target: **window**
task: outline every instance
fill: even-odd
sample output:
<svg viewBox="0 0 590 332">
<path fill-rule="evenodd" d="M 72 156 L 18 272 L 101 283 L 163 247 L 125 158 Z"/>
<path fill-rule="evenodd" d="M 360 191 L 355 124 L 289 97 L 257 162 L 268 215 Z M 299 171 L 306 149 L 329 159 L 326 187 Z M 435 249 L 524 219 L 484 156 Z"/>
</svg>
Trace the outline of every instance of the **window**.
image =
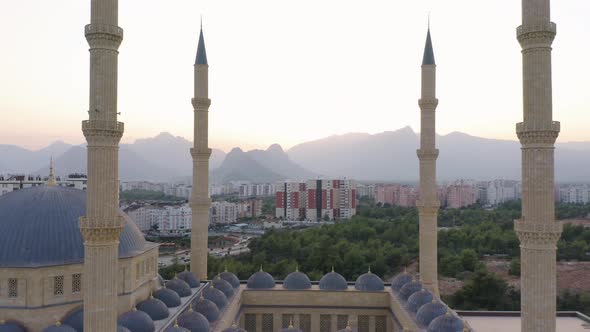
<svg viewBox="0 0 590 332">
<path fill-rule="evenodd" d="M 299 329 L 304 332 L 311 332 L 311 315 L 309 314 L 300 314 L 299 317 Z"/>
<path fill-rule="evenodd" d="M 245 327 L 246 331 L 256 331 L 256 315 L 254 314 L 245 314 L 245 324 L 244 329 Z"/>
<path fill-rule="evenodd" d="M 63 295 L 64 293 L 64 276 L 55 276 L 54 279 L 54 295 Z"/>
<path fill-rule="evenodd" d="M 18 279 L 14 278 L 9 278 L 8 281 L 8 297 L 11 298 L 17 298 L 18 296 Z"/>
<path fill-rule="evenodd" d="M 273 332 L 273 314 L 263 314 L 262 317 L 262 332 Z"/>
<path fill-rule="evenodd" d="M 283 314 L 282 317 L 282 328 L 286 329 L 286 327 L 287 329 L 292 322 L 293 324 L 293 315 L 291 314 Z"/>
<path fill-rule="evenodd" d="M 82 286 L 81 281 L 81 274 L 77 273 L 79 274 L 73 274 L 72 277 L 72 293 L 80 293 L 81 291 Z"/>
<path fill-rule="evenodd" d="M 320 332 L 331 332 L 331 315 L 320 315 Z"/>
<path fill-rule="evenodd" d="M 387 326 L 386 317 L 384 316 L 375 316 L 375 332 L 386 332 L 387 330 Z"/>
<path fill-rule="evenodd" d="M 348 315 L 337 315 L 337 329 L 340 330 L 345 329 L 348 324 Z"/>
<path fill-rule="evenodd" d="M 358 331 L 361 332 L 369 332 L 369 316 L 364 315 L 360 315 L 359 317 L 358 315 Z"/>
</svg>

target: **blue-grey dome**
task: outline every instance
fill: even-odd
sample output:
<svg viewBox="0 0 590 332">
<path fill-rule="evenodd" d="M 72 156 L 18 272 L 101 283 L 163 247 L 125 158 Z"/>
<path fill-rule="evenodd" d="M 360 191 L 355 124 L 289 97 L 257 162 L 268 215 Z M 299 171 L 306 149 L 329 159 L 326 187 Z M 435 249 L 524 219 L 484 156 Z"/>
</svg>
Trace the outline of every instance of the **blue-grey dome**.
<svg viewBox="0 0 590 332">
<path fill-rule="evenodd" d="M 434 300 L 431 302 L 423 305 L 418 311 L 416 315 L 417 321 L 426 327 L 436 318 L 445 314 L 447 310 L 447 306 L 436 300 Z"/>
<path fill-rule="evenodd" d="M 219 309 L 215 303 L 207 299 L 202 296 L 194 300 L 192 304 L 193 310 L 202 314 L 206 317 L 209 322 L 215 321 L 219 318 L 220 314 Z"/>
<path fill-rule="evenodd" d="M 165 332 L 190 332 L 189 330 L 177 325 L 170 327 L 165 330 Z"/>
<path fill-rule="evenodd" d="M 0 332 L 24 332 L 26 331 L 24 327 L 19 323 L 14 321 L 7 321 L 3 323 L 0 323 Z"/>
<path fill-rule="evenodd" d="M 358 329 L 348 326 L 346 328 L 336 331 L 338 332 L 358 332 Z"/>
<path fill-rule="evenodd" d="M 283 283 L 283 288 L 291 290 L 301 290 L 310 289 L 312 285 L 310 280 L 307 275 L 298 271 L 296 271 L 289 274 L 285 279 Z"/>
<path fill-rule="evenodd" d="M 422 290 L 422 285 L 419 281 L 415 280 L 411 282 L 406 284 L 400 289 L 399 294 L 400 298 L 404 300 L 408 300 L 409 297 L 413 294 Z"/>
<path fill-rule="evenodd" d="M 220 278 L 228 282 L 233 286 L 231 287 L 237 288 L 240 286 L 240 282 L 236 275 L 230 272 L 226 271 L 223 272 L 219 274 Z"/>
<path fill-rule="evenodd" d="M 123 326 L 119 325 L 117 325 L 117 332 L 132 332 L 129 329 Z"/>
<path fill-rule="evenodd" d="M 409 297 L 407 301 L 407 307 L 409 311 L 416 313 L 422 305 L 426 304 L 431 302 L 434 298 L 430 291 L 423 289 L 417 292 L 416 292 Z"/>
<path fill-rule="evenodd" d="M 228 303 L 228 302 L 227 298 L 223 292 L 215 288 L 216 287 L 209 286 L 204 290 L 202 294 L 204 298 L 209 300 L 216 304 L 219 310 L 222 310 Z"/>
<path fill-rule="evenodd" d="M 224 280 L 219 277 L 215 277 L 212 282 L 213 286 L 218 289 L 222 291 L 227 298 L 231 297 L 234 293 L 234 289 L 230 283 Z"/>
<path fill-rule="evenodd" d="M 250 276 L 247 282 L 247 288 L 256 289 L 271 289 L 275 287 L 275 282 L 272 276 L 268 273 L 261 270 Z"/>
<path fill-rule="evenodd" d="M 178 278 L 184 281 L 188 284 L 190 288 L 196 288 L 200 286 L 200 282 L 199 280 L 192 272 L 188 271 L 183 271 L 177 275 Z"/>
<path fill-rule="evenodd" d="M 319 286 L 320 290 L 348 290 L 348 284 L 344 277 L 336 272 L 333 271 L 326 274 L 320 279 Z"/>
<path fill-rule="evenodd" d="M 281 329 L 281 332 L 301 332 L 303 331 L 292 326 L 289 326 L 289 327 Z"/>
<path fill-rule="evenodd" d="M 44 329 L 43 332 L 77 332 L 74 328 L 66 324 L 57 323 L 57 324 L 50 326 Z"/>
<path fill-rule="evenodd" d="M 355 289 L 362 291 L 380 291 L 384 290 L 384 284 L 381 278 L 375 274 L 370 272 L 363 274 L 356 279 L 355 285 Z"/>
<path fill-rule="evenodd" d="M 414 279 L 411 275 L 404 272 L 404 273 L 399 274 L 394 278 L 392 282 L 391 287 L 394 291 L 399 291 L 405 284 L 409 283 Z"/>
<path fill-rule="evenodd" d="M 192 293 L 190 286 L 183 280 L 180 279 L 176 277 L 172 278 L 174 279 L 168 281 L 166 284 L 166 288 L 170 289 L 174 291 L 181 297 L 186 297 L 191 295 Z"/>
<path fill-rule="evenodd" d="M 164 302 L 154 297 L 151 297 L 137 304 L 136 307 L 139 310 L 144 312 L 148 314 L 152 320 L 156 321 L 157 320 L 161 320 L 166 318 L 169 316 L 169 312 L 168 308 Z"/>
<path fill-rule="evenodd" d="M 221 332 L 247 332 L 247 331 L 241 328 L 236 324 L 235 323 L 230 327 L 225 329 Z"/>
<path fill-rule="evenodd" d="M 164 287 L 154 292 L 153 296 L 157 299 L 161 300 L 168 308 L 176 307 L 180 306 L 181 302 L 180 296 L 174 291 L 170 289 Z"/>
<path fill-rule="evenodd" d="M 155 331 L 155 327 L 153 321 L 148 314 L 142 311 L 136 310 L 132 310 L 121 315 L 118 320 L 118 324 L 128 329 L 132 332 L 151 332 Z"/>
<path fill-rule="evenodd" d="M 464 327 L 463 322 L 457 317 L 449 312 L 444 315 L 440 316 L 436 318 L 429 324 L 427 332 L 462 332 Z"/>
<path fill-rule="evenodd" d="M 187 329 L 192 332 L 209 332 L 209 328 L 210 326 L 208 321 L 205 316 L 190 309 L 180 315 L 178 319 L 178 325 L 182 327 Z"/>
<path fill-rule="evenodd" d="M 84 258 L 84 251 L 83 240 L 79 226 L 79 217 L 86 215 L 86 191 L 67 187 L 37 186 L 19 190 L 0 196 L 0 255 L 0 267 L 33 267 L 82 263 Z M 141 232 L 132 220 L 124 213 L 120 212 L 124 220 L 124 228 L 120 237 L 119 250 L 119 257 L 126 257 L 135 256 L 156 245 L 145 241 Z"/>
<path fill-rule="evenodd" d="M 66 324 L 74 328 L 76 331 L 81 332 L 83 331 L 83 309 L 84 308 L 80 307 L 76 309 L 75 309 L 66 315 L 66 316 L 62 321 L 63 324 Z"/>
</svg>

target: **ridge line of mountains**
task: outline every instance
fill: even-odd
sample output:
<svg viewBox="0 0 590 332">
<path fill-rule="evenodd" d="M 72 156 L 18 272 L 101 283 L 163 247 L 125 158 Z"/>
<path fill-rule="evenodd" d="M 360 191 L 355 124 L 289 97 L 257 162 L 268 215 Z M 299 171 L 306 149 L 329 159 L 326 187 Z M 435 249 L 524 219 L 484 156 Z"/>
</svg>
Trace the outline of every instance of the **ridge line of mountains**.
<svg viewBox="0 0 590 332">
<path fill-rule="evenodd" d="M 377 134 L 355 133 L 335 135 L 297 145 L 285 152 L 279 144 L 274 144 L 265 150 L 258 149 L 246 151 L 236 147 L 227 153 L 214 148 L 210 160 L 210 183 L 221 183 L 240 180 L 255 182 L 271 182 L 308 179 L 320 176 L 331 177 L 344 177 L 367 181 L 416 181 L 418 177 L 418 162 L 416 151 L 419 145 L 419 135 L 409 127 Z M 520 143 L 516 141 L 481 138 L 454 131 L 446 135 L 437 135 L 437 146 L 440 152 L 437 164 L 437 180 L 470 179 L 520 179 Z M 192 142 L 168 133 L 162 133 L 154 137 L 139 139 L 131 144 L 120 144 L 119 173 L 122 181 L 146 180 L 151 181 L 190 182 L 192 171 L 192 162 L 189 152 Z M 48 174 L 49 158 L 53 156 L 57 175 L 63 175 L 75 172 L 86 173 L 86 145 L 72 145 L 58 141 L 42 149 L 33 151 L 14 145 L 0 145 L 0 173 Z M 590 142 L 556 143 L 556 182 L 590 182 Z"/>
</svg>

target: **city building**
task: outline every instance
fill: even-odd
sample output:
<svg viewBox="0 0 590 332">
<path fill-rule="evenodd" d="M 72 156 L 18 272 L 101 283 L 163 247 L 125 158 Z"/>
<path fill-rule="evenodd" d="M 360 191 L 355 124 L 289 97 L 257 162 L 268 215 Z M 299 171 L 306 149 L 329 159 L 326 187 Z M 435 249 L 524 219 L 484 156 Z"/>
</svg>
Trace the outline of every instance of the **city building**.
<svg viewBox="0 0 590 332">
<path fill-rule="evenodd" d="M 382 184 L 376 186 L 376 190 L 375 199 L 376 203 L 387 204 L 394 206 L 411 207 L 416 206 L 416 202 L 418 195 L 418 191 L 413 187 L 408 185 L 394 184 Z"/>
<path fill-rule="evenodd" d="M 232 224 L 237 222 L 238 214 L 238 204 L 230 202 L 222 201 L 211 202 L 209 213 L 209 224 Z"/>
<path fill-rule="evenodd" d="M 464 184 L 461 180 L 457 183 L 446 187 L 446 202 L 445 206 L 448 208 L 459 208 L 464 207 L 475 204 L 479 196 L 478 193 L 478 189 L 474 185 L 468 184 Z"/>
<path fill-rule="evenodd" d="M 43 177 L 39 175 L 5 175 L 0 175 L 0 196 L 16 190 L 38 186 L 45 184 L 48 181 L 49 177 Z M 54 176 L 55 185 L 74 188 L 82 190 L 86 190 L 87 184 L 87 176 L 84 174 L 73 173 L 67 175 L 66 177 Z"/>
<path fill-rule="evenodd" d="M 590 184 L 579 184 L 575 185 L 571 185 L 563 185 L 558 188 L 558 201 L 566 203 L 585 204 L 590 203 Z"/>
<path fill-rule="evenodd" d="M 263 202 L 259 199 L 246 199 L 248 200 L 243 200 L 237 203 L 238 213 L 238 218 L 254 218 L 258 217 L 262 215 L 262 206 Z"/>
</svg>

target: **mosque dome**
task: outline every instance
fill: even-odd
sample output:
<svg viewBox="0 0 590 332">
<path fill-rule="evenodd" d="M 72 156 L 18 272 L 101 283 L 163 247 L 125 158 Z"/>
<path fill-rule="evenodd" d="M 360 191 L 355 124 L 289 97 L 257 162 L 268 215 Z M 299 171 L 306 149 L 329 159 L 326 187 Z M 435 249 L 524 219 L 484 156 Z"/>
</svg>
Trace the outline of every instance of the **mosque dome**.
<svg viewBox="0 0 590 332">
<path fill-rule="evenodd" d="M 392 289 L 397 292 L 398 291 L 406 284 L 411 282 L 414 278 L 409 274 L 405 272 L 404 273 L 398 274 L 393 280 L 391 286 Z"/>
<path fill-rule="evenodd" d="M 202 314 L 206 317 L 209 322 L 214 321 L 218 319 L 220 315 L 220 311 L 216 304 L 210 300 L 207 299 L 202 296 L 201 295 L 198 299 L 194 300 L 192 304 L 193 310 Z"/>
<path fill-rule="evenodd" d="M 348 284 L 344 277 L 335 271 L 331 271 L 322 277 L 319 282 L 319 288 L 322 290 L 330 290 L 334 291 L 343 290 L 348 290 Z"/>
<path fill-rule="evenodd" d="M 202 294 L 204 298 L 209 300 L 216 304 L 219 310 L 223 309 L 228 303 L 228 302 L 227 298 L 223 292 L 219 290 L 212 286 L 209 286 L 204 290 Z"/>
<path fill-rule="evenodd" d="M 355 289 L 362 291 L 380 291 L 384 290 L 384 284 L 381 278 L 373 273 L 369 270 L 370 271 L 358 277 L 355 283 Z"/>
<path fill-rule="evenodd" d="M 227 298 L 231 297 L 234 293 L 234 289 L 230 283 L 224 280 L 217 276 L 215 276 L 212 282 L 213 286 L 223 292 L 224 294 Z"/>
<path fill-rule="evenodd" d="M 128 329 L 132 332 L 151 332 L 155 331 L 155 327 L 153 321 L 147 313 L 135 309 L 121 315 L 118 320 L 118 324 Z"/>
<path fill-rule="evenodd" d="M 183 280 L 180 279 L 176 277 L 173 278 L 166 283 L 166 288 L 172 290 L 177 293 L 180 297 L 186 297 L 191 295 L 192 293 L 190 286 Z"/>
<path fill-rule="evenodd" d="M 170 289 L 164 287 L 156 291 L 153 296 L 157 299 L 161 300 L 168 308 L 176 307 L 180 306 L 181 302 L 180 296 L 174 291 Z"/>
<path fill-rule="evenodd" d="M 129 329 L 123 326 L 119 325 L 117 325 L 117 332 L 132 332 Z"/>
<path fill-rule="evenodd" d="M 82 307 L 78 307 L 80 308 L 75 309 L 68 314 L 62 321 L 62 324 L 66 324 L 69 326 L 73 327 L 76 331 L 81 332 L 83 331 L 83 311 Z M 0 331 L 2 331 L 1 328 Z"/>
<path fill-rule="evenodd" d="M 291 290 L 303 290 L 311 288 L 311 282 L 306 274 L 297 270 L 297 271 L 288 274 L 283 283 L 283 288 Z"/>
<path fill-rule="evenodd" d="M 409 297 L 407 301 L 407 307 L 409 311 L 416 313 L 422 305 L 429 303 L 433 300 L 433 296 L 430 291 L 423 289 L 417 292 L 416 292 Z"/>
<path fill-rule="evenodd" d="M 443 315 L 447 312 L 448 308 L 443 304 L 436 300 L 434 300 L 431 302 L 423 305 L 418 311 L 416 315 L 416 318 L 418 322 L 425 326 L 429 326 L 430 323 L 436 318 Z"/>
<path fill-rule="evenodd" d="M 205 316 L 199 313 L 192 310 L 192 308 L 180 315 L 178 319 L 178 325 L 192 332 L 209 332 L 209 326 L 210 328 L 209 322 Z"/>
<path fill-rule="evenodd" d="M 228 282 L 233 286 L 231 287 L 237 288 L 240 286 L 240 282 L 236 275 L 230 272 L 226 271 L 223 272 L 219 274 L 219 276 L 222 279 Z"/>
<path fill-rule="evenodd" d="M 247 332 L 247 331 L 241 328 L 235 323 L 233 323 L 231 327 L 225 329 L 221 332 Z"/>
<path fill-rule="evenodd" d="M 404 300 L 408 300 L 409 297 L 413 294 L 422 290 L 422 285 L 419 281 L 415 280 L 414 280 L 409 283 L 406 284 L 400 289 L 399 294 L 400 298 Z"/>
<path fill-rule="evenodd" d="M 189 330 L 180 326 L 176 324 L 173 326 L 168 328 L 163 332 L 190 332 Z"/>
<path fill-rule="evenodd" d="M 166 318 L 169 316 L 169 312 L 168 308 L 163 301 L 153 297 L 151 297 L 137 304 L 136 307 L 139 310 L 144 312 L 148 314 L 152 320 L 156 321 L 157 320 L 161 320 Z"/>
<path fill-rule="evenodd" d="M 0 196 L 0 226 L 2 230 L 0 234 L 0 266 L 7 267 L 34 267 L 82 263 L 84 258 L 84 249 L 83 240 L 79 226 L 79 217 L 86 215 L 86 191 L 67 187 L 53 186 L 36 186 L 19 190 Z M 119 257 L 129 257 L 137 255 L 151 247 L 149 242 L 146 242 L 140 230 L 126 214 L 120 212 L 124 220 L 124 227 L 120 238 L 119 249 Z"/>
<path fill-rule="evenodd" d="M 59 322 L 54 325 L 48 327 L 44 329 L 43 328 L 43 332 L 76 332 L 76 330 L 72 327 L 66 324 L 62 324 Z"/>
<path fill-rule="evenodd" d="M 247 282 L 247 288 L 256 289 L 271 289 L 275 287 L 275 282 L 273 278 L 269 273 L 265 272 L 261 268 L 261 270 L 255 273 L 250 276 Z"/>
<path fill-rule="evenodd" d="M 23 332 L 27 331 L 17 322 L 13 321 L 0 321 L 0 332 Z"/>
<path fill-rule="evenodd" d="M 182 280 L 186 282 L 189 286 L 191 288 L 196 288 L 200 286 L 200 282 L 199 280 L 192 272 L 188 271 L 183 271 L 177 275 L 177 278 Z"/>
<path fill-rule="evenodd" d="M 463 322 L 449 311 L 447 313 L 434 319 L 428 326 L 428 332 L 462 332 L 464 328 Z"/>
</svg>

